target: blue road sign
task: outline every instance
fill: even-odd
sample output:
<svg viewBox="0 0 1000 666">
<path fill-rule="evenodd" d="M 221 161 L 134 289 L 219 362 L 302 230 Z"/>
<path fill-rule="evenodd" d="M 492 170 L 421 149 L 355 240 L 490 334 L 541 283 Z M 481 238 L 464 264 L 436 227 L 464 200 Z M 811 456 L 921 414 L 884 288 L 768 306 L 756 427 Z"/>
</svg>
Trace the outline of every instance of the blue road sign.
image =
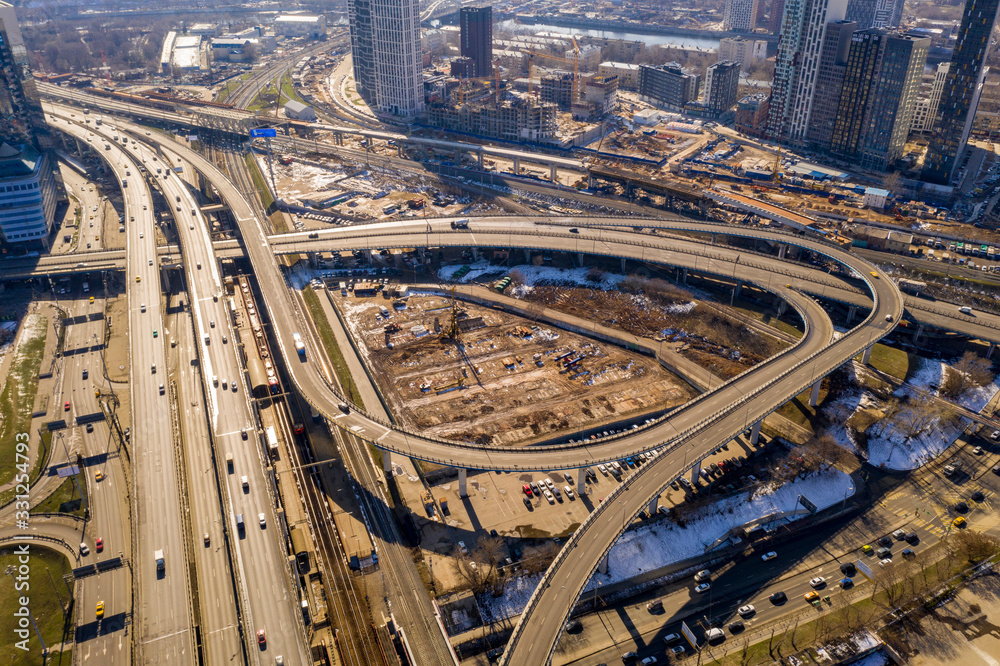
<svg viewBox="0 0 1000 666">
<path fill-rule="evenodd" d="M 276 130 L 273 128 L 263 128 L 261 129 L 252 129 L 250 132 L 250 138 L 272 138 L 276 137 Z"/>
</svg>

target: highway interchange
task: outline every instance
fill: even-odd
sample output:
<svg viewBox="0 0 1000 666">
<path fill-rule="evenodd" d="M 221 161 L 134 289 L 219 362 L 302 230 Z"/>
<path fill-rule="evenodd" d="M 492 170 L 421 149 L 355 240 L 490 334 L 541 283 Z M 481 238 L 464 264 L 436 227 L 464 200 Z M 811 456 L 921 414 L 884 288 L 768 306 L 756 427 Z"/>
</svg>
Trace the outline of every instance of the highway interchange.
<svg viewBox="0 0 1000 666">
<path fill-rule="evenodd" d="M 131 334 L 133 411 L 138 414 L 131 437 L 145 445 L 135 455 L 136 487 L 147 499 L 180 498 L 171 439 L 175 427 L 158 386 L 165 378 L 151 367 L 166 368 L 160 292 L 151 195 L 144 179 L 138 178 L 138 160 L 178 158 L 195 166 L 216 187 L 239 223 L 242 246 L 252 262 L 290 377 L 306 399 L 330 421 L 386 451 L 470 469 L 509 470 L 576 469 L 662 446 L 660 454 L 602 502 L 565 546 L 523 614 L 503 659 L 505 663 L 547 663 L 569 613 L 588 579 L 623 529 L 622 515 L 635 517 L 674 479 L 710 453 L 891 331 L 903 314 L 903 298 L 890 280 L 862 259 L 815 239 L 754 229 L 679 221 L 658 223 L 662 229 L 749 237 L 802 248 L 843 264 L 864 282 L 876 307 L 864 321 L 834 343 L 832 325 L 824 310 L 783 272 L 783 261 L 756 255 L 754 267 L 740 260 L 740 251 L 724 246 L 711 247 L 711 257 L 681 246 L 697 242 L 637 235 L 627 230 L 550 228 L 539 234 L 530 220 L 473 220 L 470 232 L 450 232 L 447 220 L 408 222 L 375 228 L 355 227 L 331 230 L 324 235 L 344 249 L 356 248 L 363 237 L 367 248 L 467 246 L 529 248 L 618 257 L 681 266 L 724 277 L 736 276 L 786 300 L 802 315 L 807 331 L 799 344 L 669 414 L 657 424 L 624 437 L 542 451 L 476 447 L 431 439 L 390 427 L 352 407 L 343 412 L 342 399 L 314 361 L 300 362 L 292 344 L 292 334 L 309 328 L 274 258 L 276 238 L 268 236 L 256 211 L 226 178 L 203 158 L 161 135 L 143 136 L 135 126 L 129 126 L 135 147 L 105 151 L 117 178 L 130 182 L 123 190 L 127 211 L 138 221 L 128 225 L 127 275 Z M 245 626 L 260 627 L 267 616 L 269 641 L 288 640 L 274 649 L 290 655 L 304 649 L 287 586 L 281 541 L 256 528 L 257 512 L 268 513 L 268 530 L 275 524 L 270 501 L 254 501 L 269 494 L 255 447 L 240 444 L 239 433 L 251 417 L 242 378 L 235 394 L 215 388 L 210 376 L 243 377 L 231 346 L 221 342 L 230 330 L 217 264 L 204 220 L 189 189 L 174 176 L 154 178 L 172 207 L 184 261 L 195 336 L 188 339 L 199 360 L 216 451 L 236 449 L 238 466 L 254 478 L 249 494 L 242 491 L 236 474 L 223 479 L 230 502 L 220 516 L 224 522 L 241 510 L 248 518 L 248 543 L 235 549 L 237 578 L 246 581 L 248 573 L 274 587 L 240 594 L 249 597 Z M 137 507 L 140 549 L 134 554 L 145 608 L 139 614 L 145 642 L 155 642 L 163 661 L 183 659 L 191 648 L 190 585 L 178 564 L 185 558 L 179 518 L 146 521 L 141 502 Z M 156 577 L 150 544 L 164 544 L 168 576 Z M 225 557 L 198 562 L 198 567 L 229 576 Z M 67 125 L 59 128 L 82 137 L 90 128 Z M 219 516 L 213 523 L 207 511 L 203 531 L 219 530 Z M 156 586 L 175 575 L 184 576 L 184 585 Z M 320 351 L 311 344 L 306 359 L 317 359 Z M 196 502 L 202 506 L 219 500 L 207 495 Z M 156 143 L 155 151 L 141 144 Z"/>
</svg>

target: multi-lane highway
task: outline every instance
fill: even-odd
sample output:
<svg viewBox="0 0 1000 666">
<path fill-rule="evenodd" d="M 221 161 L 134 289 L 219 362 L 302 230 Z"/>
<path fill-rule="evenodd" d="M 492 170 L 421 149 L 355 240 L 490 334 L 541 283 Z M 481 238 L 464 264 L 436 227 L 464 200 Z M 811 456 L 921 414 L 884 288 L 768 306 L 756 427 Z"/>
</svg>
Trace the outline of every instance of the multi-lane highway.
<svg viewBox="0 0 1000 666">
<path fill-rule="evenodd" d="M 101 152 L 122 188 L 126 213 L 127 283 L 129 326 L 131 410 L 134 417 L 132 432 L 135 487 L 142 490 L 132 495 L 137 528 L 133 561 L 136 584 L 139 591 L 137 653 L 145 663 L 177 663 L 191 660 L 195 654 L 191 596 L 179 506 L 180 494 L 173 442 L 174 427 L 166 385 L 164 345 L 159 276 L 156 255 L 152 198 L 146 182 L 141 178 L 137 164 L 114 140 L 105 142 L 108 147 Z M 64 120 L 55 125 L 59 129 L 84 140 L 95 137 L 91 129 Z M 160 570 L 153 556 L 158 549 L 164 553 L 164 567 Z M 162 511 L 163 506 L 174 506 L 174 511 Z"/>
<path fill-rule="evenodd" d="M 255 432 L 253 412 L 237 354 L 230 315 L 205 218 L 189 188 L 169 168 L 178 158 L 167 150 L 154 151 L 140 142 L 129 144 L 137 162 L 143 162 L 170 205 L 182 251 L 194 334 L 194 349 L 208 398 L 207 413 L 220 469 L 225 469 L 225 454 L 233 453 L 233 473 L 224 475 L 223 509 L 220 518 L 217 494 L 202 487 L 195 495 L 194 522 L 201 528 L 224 523 L 233 545 L 233 557 L 237 571 L 238 592 L 243 599 L 244 638 L 250 645 L 250 659 L 255 663 L 278 656 L 305 663 L 307 655 L 298 605 L 275 514 L 273 488 Z M 221 663 L 238 657 L 237 617 L 233 603 L 218 603 L 232 596 L 226 549 L 206 547 L 203 529 L 187 536 L 202 565 L 198 572 L 203 628 L 202 636 L 208 653 Z M 104 126 L 101 131 L 127 137 L 123 129 Z M 147 266 L 155 265 L 156 251 L 147 253 Z M 203 442 L 207 454 L 212 455 L 207 437 Z"/>
</svg>

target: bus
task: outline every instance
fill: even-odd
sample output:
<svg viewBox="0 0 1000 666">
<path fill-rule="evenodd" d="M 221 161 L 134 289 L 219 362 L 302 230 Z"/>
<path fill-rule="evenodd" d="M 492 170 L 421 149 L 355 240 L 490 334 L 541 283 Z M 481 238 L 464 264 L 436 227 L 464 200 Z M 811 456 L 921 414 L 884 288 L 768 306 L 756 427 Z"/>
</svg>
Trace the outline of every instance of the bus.
<svg viewBox="0 0 1000 666">
<path fill-rule="evenodd" d="M 274 427 L 269 425 L 266 429 L 266 431 L 268 450 L 273 460 L 279 457 L 278 443 Z"/>
</svg>

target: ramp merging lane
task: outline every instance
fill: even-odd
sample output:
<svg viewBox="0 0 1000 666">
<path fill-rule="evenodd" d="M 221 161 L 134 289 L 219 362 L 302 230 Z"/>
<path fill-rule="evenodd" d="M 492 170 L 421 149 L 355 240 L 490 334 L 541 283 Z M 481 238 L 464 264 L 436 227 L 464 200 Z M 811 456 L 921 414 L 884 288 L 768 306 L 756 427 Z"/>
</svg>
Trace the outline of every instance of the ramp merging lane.
<svg viewBox="0 0 1000 666">
<path fill-rule="evenodd" d="M 902 315 L 903 297 L 891 281 L 865 261 L 819 240 L 765 230 L 686 222 L 665 225 L 674 230 L 756 238 L 796 246 L 824 255 L 854 271 L 870 289 L 875 306 L 867 319 L 835 342 L 829 319 L 818 305 L 789 286 L 784 277 L 763 268 L 739 266 L 734 248 L 712 248 L 723 256 L 707 258 L 699 270 L 724 276 L 734 275 L 738 267 L 742 279 L 790 300 L 806 321 L 806 333 L 798 344 L 671 413 L 653 425 L 624 436 L 543 449 L 509 449 L 436 440 L 382 424 L 351 407 L 346 414 L 340 408 L 343 399 L 323 379 L 318 363 L 297 356 L 292 333 L 305 329 L 305 321 L 275 260 L 271 244 L 251 209 L 230 181 L 202 157 L 169 141 L 171 148 L 184 156 L 215 185 L 236 216 L 246 249 L 263 293 L 281 353 L 297 388 L 323 416 L 384 450 L 453 466 L 494 470 L 538 470 L 579 468 L 662 447 L 661 454 L 630 477 L 600 504 L 561 551 L 517 624 L 502 663 L 548 663 L 566 618 L 596 567 L 626 526 L 667 484 L 695 463 L 891 331 Z M 456 244 L 536 248 L 612 256 L 666 263 L 666 248 L 624 231 L 552 232 L 544 235 L 513 228 L 510 220 L 472 220 L 472 231 L 449 231 L 446 221 L 400 223 L 387 235 L 384 226 L 368 229 L 374 247 L 401 241 L 412 247 L 437 247 Z M 367 233 L 363 228 L 353 227 L 351 233 Z"/>
</svg>

